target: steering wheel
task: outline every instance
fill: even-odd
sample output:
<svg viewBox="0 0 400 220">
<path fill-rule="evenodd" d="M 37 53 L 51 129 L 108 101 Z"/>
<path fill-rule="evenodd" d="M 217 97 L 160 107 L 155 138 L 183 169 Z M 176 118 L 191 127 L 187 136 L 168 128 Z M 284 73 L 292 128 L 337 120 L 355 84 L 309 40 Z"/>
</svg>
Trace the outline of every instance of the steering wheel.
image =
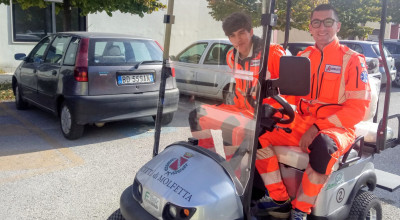
<svg viewBox="0 0 400 220">
<path fill-rule="evenodd" d="M 278 108 L 280 109 L 274 108 L 282 114 L 282 117 L 276 117 L 274 114 L 272 117 L 273 120 L 278 123 L 283 124 L 287 124 L 291 123 L 294 119 L 295 115 L 294 111 L 290 104 L 283 98 L 279 95 L 274 95 L 276 96 L 272 96 L 271 98 L 278 102 L 283 108 Z M 288 118 L 283 117 L 285 116 L 288 116 Z"/>
</svg>

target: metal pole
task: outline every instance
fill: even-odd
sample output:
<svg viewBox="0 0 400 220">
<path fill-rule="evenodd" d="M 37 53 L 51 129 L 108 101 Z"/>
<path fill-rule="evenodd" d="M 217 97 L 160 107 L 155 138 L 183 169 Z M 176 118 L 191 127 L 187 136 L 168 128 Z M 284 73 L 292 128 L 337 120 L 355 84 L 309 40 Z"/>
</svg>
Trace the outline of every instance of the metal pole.
<svg viewBox="0 0 400 220">
<path fill-rule="evenodd" d="M 56 19 L 55 6 L 55 2 L 52 2 L 52 33 L 56 33 Z"/>
<path fill-rule="evenodd" d="M 165 95 L 166 78 L 169 77 L 170 70 L 167 66 L 167 62 L 169 58 L 170 41 L 172 24 L 174 23 L 173 10 L 174 0 L 168 0 L 167 13 L 164 18 L 164 23 L 166 23 L 165 37 L 164 41 L 163 62 L 161 82 L 160 84 L 159 97 L 158 106 L 155 125 L 155 131 L 153 151 L 153 157 L 158 156 L 161 128 L 161 122 L 163 110 L 163 106 Z"/>
</svg>

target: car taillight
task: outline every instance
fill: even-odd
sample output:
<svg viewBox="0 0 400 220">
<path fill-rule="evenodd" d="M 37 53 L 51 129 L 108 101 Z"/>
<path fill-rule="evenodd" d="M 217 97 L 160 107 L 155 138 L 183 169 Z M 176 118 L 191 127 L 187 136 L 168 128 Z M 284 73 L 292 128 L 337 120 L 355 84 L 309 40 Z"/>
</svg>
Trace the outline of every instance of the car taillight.
<svg viewBox="0 0 400 220">
<path fill-rule="evenodd" d="M 75 80 L 79 81 L 80 82 L 87 82 L 88 80 L 88 55 L 89 39 L 87 38 L 85 38 L 81 40 L 77 56 L 76 61 L 75 69 L 74 70 L 74 74 Z"/>
</svg>

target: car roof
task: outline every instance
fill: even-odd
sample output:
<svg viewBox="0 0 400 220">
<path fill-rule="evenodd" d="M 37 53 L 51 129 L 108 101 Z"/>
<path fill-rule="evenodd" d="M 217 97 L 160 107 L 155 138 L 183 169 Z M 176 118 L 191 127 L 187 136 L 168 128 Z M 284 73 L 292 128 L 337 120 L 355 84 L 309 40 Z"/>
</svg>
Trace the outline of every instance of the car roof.
<svg viewBox="0 0 400 220">
<path fill-rule="evenodd" d="M 341 40 L 338 42 L 343 43 L 351 43 L 366 44 L 377 44 L 377 42 L 371 41 L 354 40 L 353 40 Z"/>
<path fill-rule="evenodd" d="M 85 38 L 130 38 L 141 39 L 152 40 L 151 38 L 141 37 L 127 34 L 115 33 L 97 32 L 81 32 L 77 31 L 75 32 L 59 32 L 57 33 L 58 35 L 63 34 L 71 35 L 80 37 Z"/>
</svg>

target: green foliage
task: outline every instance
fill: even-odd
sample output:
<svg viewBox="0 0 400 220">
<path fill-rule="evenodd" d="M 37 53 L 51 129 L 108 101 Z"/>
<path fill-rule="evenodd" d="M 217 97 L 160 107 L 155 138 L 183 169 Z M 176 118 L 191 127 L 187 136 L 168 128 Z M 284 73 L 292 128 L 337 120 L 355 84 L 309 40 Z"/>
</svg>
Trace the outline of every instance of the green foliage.
<svg viewBox="0 0 400 220">
<path fill-rule="evenodd" d="M 119 10 L 124 13 L 136 14 L 143 18 L 144 13 L 151 13 L 167 7 L 158 0 L 64 0 L 64 3 L 62 4 L 57 3 L 57 11 L 61 10 L 64 4 L 68 5 L 72 7 L 78 7 L 82 9 L 82 15 L 84 16 L 90 13 L 95 13 L 104 11 L 110 16 L 112 16 L 112 13 Z M 46 2 L 43 0 L 13 0 L 13 2 L 17 2 L 24 9 L 35 6 L 43 8 L 52 3 Z M 0 0 L 0 4 L 2 3 L 8 5 L 10 1 L 8 0 Z"/>
<path fill-rule="evenodd" d="M 290 27 L 307 31 L 310 20 L 310 15 L 313 8 L 320 4 L 326 3 L 330 3 L 337 9 L 341 23 L 342 23 L 341 30 L 338 35 L 343 38 L 353 38 L 358 37 L 362 40 L 372 33 L 373 28 L 367 27 L 365 26 L 366 22 L 379 22 L 381 14 L 381 4 L 380 0 L 292 0 L 291 16 Z M 208 0 L 208 6 L 211 10 L 210 14 L 216 21 L 221 21 L 231 13 L 237 11 L 243 11 L 252 16 L 254 27 L 260 26 L 261 9 L 261 5 L 260 1 L 252 0 Z M 276 13 L 278 16 L 278 21 L 275 29 L 281 30 L 285 30 L 286 6 L 286 1 L 280 0 L 276 2 Z M 400 0 L 388 0 L 388 9 L 389 21 L 396 23 L 400 23 Z"/>
</svg>

